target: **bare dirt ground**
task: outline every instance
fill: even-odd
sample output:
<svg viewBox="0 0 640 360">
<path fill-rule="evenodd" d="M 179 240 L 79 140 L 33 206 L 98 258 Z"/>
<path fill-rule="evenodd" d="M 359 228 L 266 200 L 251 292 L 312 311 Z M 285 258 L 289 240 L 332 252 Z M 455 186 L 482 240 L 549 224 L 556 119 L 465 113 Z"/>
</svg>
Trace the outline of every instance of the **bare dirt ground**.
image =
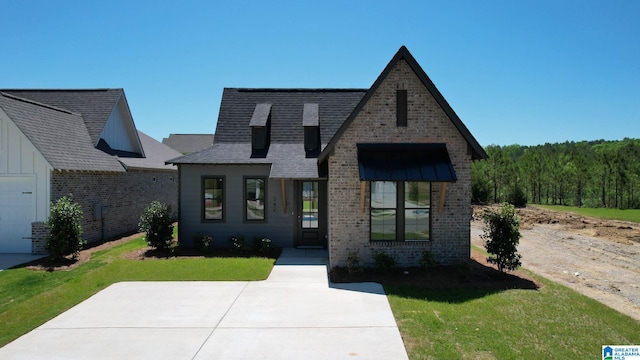
<svg viewBox="0 0 640 360">
<path fill-rule="evenodd" d="M 516 210 L 521 219 L 521 237 L 518 251 L 522 256 L 522 264 L 524 268 L 580 292 L 640 321 L 640 224 L 620 221 L 596 219 L 572 213 L 563 213 L 530 206 Z M 485 207 L 474 207 L 474 216 L 471 225 L 471 243 L 482 248 L 485 242 L 479 237 L 483 232 L 482 214 Z"/>
</svg>

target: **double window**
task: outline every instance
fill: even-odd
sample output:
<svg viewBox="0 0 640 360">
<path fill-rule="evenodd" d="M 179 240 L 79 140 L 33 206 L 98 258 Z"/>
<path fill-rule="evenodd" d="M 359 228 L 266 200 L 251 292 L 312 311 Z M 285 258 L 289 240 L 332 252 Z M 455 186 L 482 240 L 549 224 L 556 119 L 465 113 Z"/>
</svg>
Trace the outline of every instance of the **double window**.
<svg viewBox="0 0 640 360">
<path fill-rule="evenodd" d="M 203 221 L 225 221 L 225 176 L 205 176 L 202 181 L 202 207 L 203 211 L 202 216 Z M 262 177 L 244 177 L 244 221 L 262 221 L 266 220 L 266 208 L 265 199 L 267 199 L 266 192 L 266 178 Z"/>
<path fill-rule="evenodd" d="M 371 181 L 370 186 L 370 222 L 371 226 L 370 237 L 372 241 L 417 241 L 430 239 L 430 204 L 431 182 L 415 182 Z"/>
</svg>

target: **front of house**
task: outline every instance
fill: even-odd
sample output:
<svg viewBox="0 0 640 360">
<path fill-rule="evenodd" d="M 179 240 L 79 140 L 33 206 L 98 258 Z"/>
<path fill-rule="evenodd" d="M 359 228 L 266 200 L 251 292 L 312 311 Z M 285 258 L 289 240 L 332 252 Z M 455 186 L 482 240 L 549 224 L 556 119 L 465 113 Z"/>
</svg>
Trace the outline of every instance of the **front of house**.
<svg viewBox="0 0 640 360">
<path fill-rule="evenodd" d="M 181 242 L 189 245 L 194 234 L 211 235 L 216 246 L 228 246 L 228 237 L 243 235 L 249 244 L 256 237 L 269 237 L 275 247 L 327 247 L 331 266 L 345 265 L 350 252 L 357 254 L 364 265 L 371 265 L 373 252 L 380 251 L 392 256 L 400 266 L 416 266 L 424 250 L 431 252 L 438 261 L 444 264 L 468 260 L 470 255 L 471 183 L 471 160 L 486 158 L 486 154 L 406 48 L 402 46 L 370 89 L 224 89 L 214 144 L 208 149 L 169 161 L 179 168 L 179 209 Z"/>
</svg>

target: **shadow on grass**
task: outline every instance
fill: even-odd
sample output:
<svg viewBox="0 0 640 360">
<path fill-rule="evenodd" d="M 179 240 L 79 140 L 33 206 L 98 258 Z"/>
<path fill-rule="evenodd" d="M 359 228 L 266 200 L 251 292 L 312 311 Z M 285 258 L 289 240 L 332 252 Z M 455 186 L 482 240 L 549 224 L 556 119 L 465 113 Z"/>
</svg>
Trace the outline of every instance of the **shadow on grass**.
<svg viewBox="0 0 640 360">
<path fill-rule="evenodd" d="M 408 298 L 416 298 L 426 300 L 453 303 L 463 302 L 496 293 L 512 289 L 537 290 L 542 285 L 519 271 L 511 273 L 502 273 L 490 265 L 481 263 L 472 258 L 468 263 L 452 266 L 440 266 L 429 269 L 417 268 L 395 269 L 385 273 L 370 269 L 349 273 L 346 268 L 335 267 L 330 270 L 331 281 L 335 283 L 352 283 L 373 282 L 381 284 L 387 294 Z M 347 287 L 351 290 L 357 291 L 358 287 Z"/>
</svg>

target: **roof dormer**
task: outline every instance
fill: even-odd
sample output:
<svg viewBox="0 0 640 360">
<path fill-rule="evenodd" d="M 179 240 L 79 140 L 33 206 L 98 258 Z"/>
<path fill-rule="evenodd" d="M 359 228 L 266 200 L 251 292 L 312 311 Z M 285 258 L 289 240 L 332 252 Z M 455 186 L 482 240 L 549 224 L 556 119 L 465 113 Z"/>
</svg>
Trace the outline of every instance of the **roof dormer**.
<svg viewBox="0 0 640 360">
<path fill-rule="evenodd" d="M 252 151 L 251 158 L 262 158 L 266 157 L 270 143 L 271 111 L 271 104 L 265 103 L 261 103 L 256 105 L 250 124 L 252 131 Z"/>
<path fill-rule="evenodd" d="M 317 157 L 320 152 L 321 143 L 319 123 L 319 107 L 317 103 L 305 103 L 303 110 L 304 143 L 306 157 Z"/>
</svg>

